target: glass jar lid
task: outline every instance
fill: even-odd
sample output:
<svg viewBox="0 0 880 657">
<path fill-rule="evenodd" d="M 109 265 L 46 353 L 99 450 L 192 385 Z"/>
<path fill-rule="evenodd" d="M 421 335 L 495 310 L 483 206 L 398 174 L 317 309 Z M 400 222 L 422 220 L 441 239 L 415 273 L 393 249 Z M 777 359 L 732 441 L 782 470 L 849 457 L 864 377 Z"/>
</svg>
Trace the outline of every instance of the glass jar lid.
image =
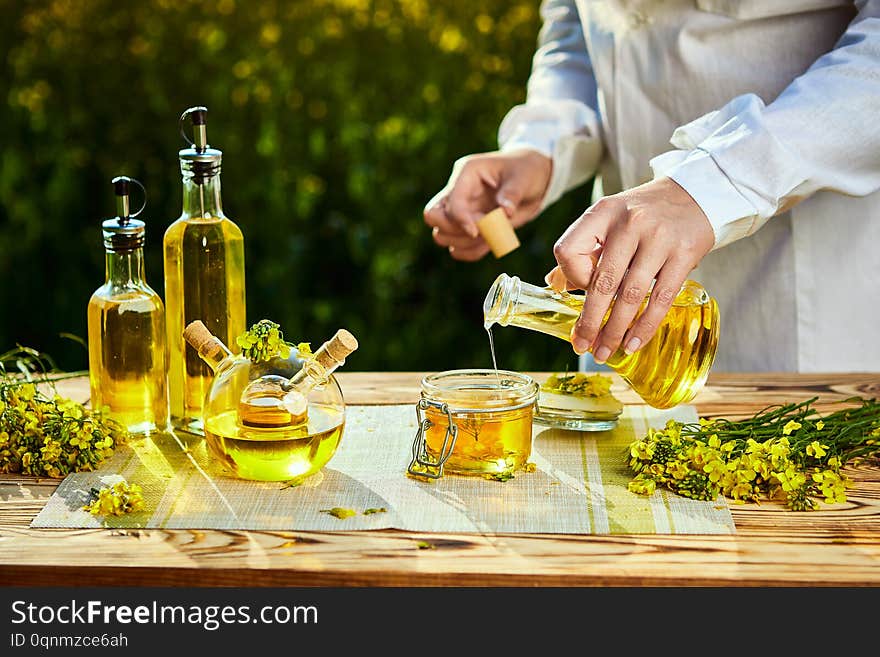
<svg viewBox="0 0 880 657">
<path fill-rule="evenodd" d="M 421 397 L 428 401 L 447 405 L 453 413 L 505 410 L 509 410 L 533 404 L 537 397 L 539 386 L 533 378 L 525 374 L 507 370 L 481 369 L 461 369 L 441 372 L 429 375 L 423 378 L 421 384 Z"/>
</svg>

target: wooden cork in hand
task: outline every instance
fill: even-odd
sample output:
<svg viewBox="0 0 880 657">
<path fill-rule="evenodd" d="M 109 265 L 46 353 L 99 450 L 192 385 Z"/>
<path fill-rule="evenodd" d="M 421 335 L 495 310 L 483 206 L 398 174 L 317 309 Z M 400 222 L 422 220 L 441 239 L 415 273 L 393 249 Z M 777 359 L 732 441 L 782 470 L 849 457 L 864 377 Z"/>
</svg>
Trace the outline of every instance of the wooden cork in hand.
<svg viewBox="0 0 880 657">
<path fill-rule="evenodd" d="M 485 215 L 476 222 L 477 228 L 496 258 L 501 258 L 520 246 L 520 242 L 511 223 L 503 209 L 499 207 Z"/>
<path fill-rule="evenodd" d="M 330 340 L 323 344 L 321 348 L 316 352 L 315 357 L 322 366 L 329 370 L 334 368 L 343 362 L 347 356 L 358 348 L 358 342 L 354 336 L 348 331 L 340 328 Z"/>
</svg>

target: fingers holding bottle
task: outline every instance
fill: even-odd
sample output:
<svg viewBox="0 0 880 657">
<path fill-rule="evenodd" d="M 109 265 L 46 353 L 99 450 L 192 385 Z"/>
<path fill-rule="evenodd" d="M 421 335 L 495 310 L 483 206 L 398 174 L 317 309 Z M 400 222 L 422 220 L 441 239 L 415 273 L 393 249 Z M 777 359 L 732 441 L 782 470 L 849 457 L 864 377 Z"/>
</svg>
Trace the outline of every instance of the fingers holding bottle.
<svg viewBox="0 0 880 657">
<path fill-rule="evenodd" d="M 676 182 L 662 177 L 623 193 L 601 199 L 569 227 L 555 245 L 554 254 L 559 266 L 547 275 L 547 283 L 557 289 L 583 289 L 587 293 L 583 308 L 571 336 L 572 344 L 578 355 L 590 350 L 598 363 L 604 362 L 621 347 L 628 353 L 634 353 L 651 339 L 668 312 L 687 277 L 714 244 L 714 233 L 702 209 Z"/>
<path fill-rule="evenodd" d="M 631 262 L 638 247 L 638 241 L 635 236 L 617 228 L 609 232 L 598 262 L 593 269 L 588 283 L 584 288 L 587 294 L 587 300 L 572 333 L 572 345 L 579 355 L 591 350 L 597 363 L 603 363 L 611 353 L 606 344 L 599 344 L 597 339 L 611 310 L 612 304 L 627 274 Z"/>
<path fill-rule="evenodd" d="M 681 288 L 693 268 L 683 260 L 669 260 L 661 269 L 651 290 L 649 300 L 645 309 L 627 331 L 622 341 L 626 354 L 631 354 L 637 351 L 652 338 L 669 312 Z"/>
<path fill-rule="evenodd" d="M 635 335 L 627 336 L 628 340 L 624 342 L 624 337 L 644 306 L 645 300 L 651 291 L 653 282 L 662 270 L 665 256 L 657 251 L 639 247 L 636 251 L 622 280 L 615 291 L 613 305 L 607 314 L 607 318 L 593 341 L 592 353 L 596 362 L 603 363 L 623 345 L 630 353 L 636 350 L 654 334 L 644 330 Z M 668 306 L 662 315 L 668 311 Z"/>
</svg>

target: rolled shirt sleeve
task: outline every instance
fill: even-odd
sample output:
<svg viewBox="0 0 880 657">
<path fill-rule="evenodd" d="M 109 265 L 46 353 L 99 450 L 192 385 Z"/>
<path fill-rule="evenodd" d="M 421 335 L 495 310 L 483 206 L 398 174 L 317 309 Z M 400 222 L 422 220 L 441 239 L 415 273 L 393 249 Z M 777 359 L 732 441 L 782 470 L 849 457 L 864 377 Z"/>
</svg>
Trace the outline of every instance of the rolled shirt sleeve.
<svg viewBox="0 0 880 657">
<path fill-rule="evenodd" d="M 526 102 L 511 109 L 499 126 L 498 139 L 500 150 L 532 149 L 550 157 L 553 163 L 551 179 L 540 209 L 552 204 L 567 191 L 582 183 L 595 173 L 603 150 L 598 118 L 596 82 L 587 50 L 580 18 L 574 1 L 545 0 L 541 6 L 542 26 L 528 84 Z"/>
<path fill-rule="evenodd" d="M 876 127 L 880 109 L 880 0 L 857 3 L 861 9 L 833 50 L 817 60 L 806 72 L 795 80 L 768 106 L 755 94 L 739 96 L 721 108 L 675 130 L 670 141 L 677 148 L 650 160 L 655 177 L 666 175 L 683 187 L 702 208 L 714 229 L 716 249 L 755 232 L 769 219 L 822 189 L 854 196 L 864 196 L 880 189 L 880 130 Z"/>
</svg>

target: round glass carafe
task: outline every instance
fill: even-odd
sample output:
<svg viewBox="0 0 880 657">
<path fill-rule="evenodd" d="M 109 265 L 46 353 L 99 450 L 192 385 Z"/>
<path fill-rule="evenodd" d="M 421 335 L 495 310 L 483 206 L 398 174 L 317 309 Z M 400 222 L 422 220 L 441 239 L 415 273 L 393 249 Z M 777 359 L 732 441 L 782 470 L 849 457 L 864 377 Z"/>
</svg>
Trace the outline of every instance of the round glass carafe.
<svg viewBox="0 0 880 657">
<path fill-rule="evenodd" d="M 226 359 L 218 367 L 205 398 L 204 407 L 205 436 L 209 453 L 239 478 L 269 481 L 301 481 L 321 470 L 336 452 L 343 432 L 345 416 L 345 403 L 341 389 L 335 377 L 331 374 L 324 383 L 315 386 L 306 392 L 308 416 L 307 421 L 294 424 L 279 423 L 269 426 L 249 423 L 241 395 L 249 383 L 265 376 L 290 378 L 303 367 L 304 360 L 294 348 L 288 359 L 277 357 L 266 362 L 254 363 L 241 355 Z"/>
</svg>

